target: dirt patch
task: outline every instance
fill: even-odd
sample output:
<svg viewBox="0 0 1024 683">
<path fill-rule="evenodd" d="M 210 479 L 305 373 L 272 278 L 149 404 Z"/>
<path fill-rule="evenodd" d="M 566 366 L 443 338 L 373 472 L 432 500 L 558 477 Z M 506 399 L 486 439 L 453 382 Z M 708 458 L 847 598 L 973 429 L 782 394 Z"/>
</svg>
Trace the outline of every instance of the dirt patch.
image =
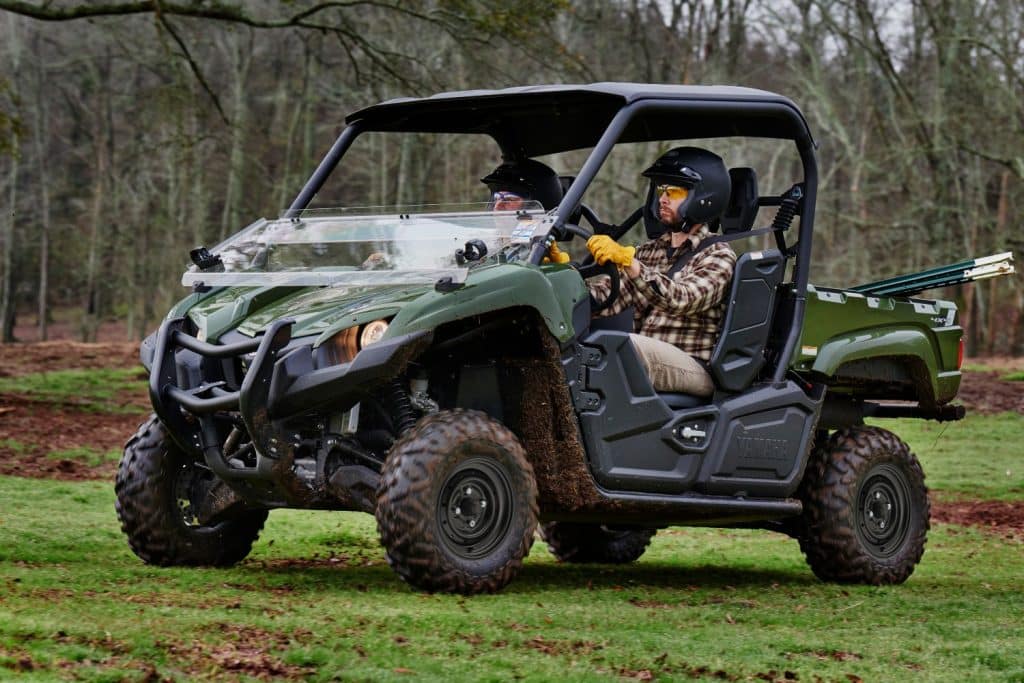
<svg viewBox="0 0 1024 683">
<path fill-rule="evenodd" d="M 281 649 L 310 642 L 313 636 L 309 630 L 297 629 L 290 634 L 274 633 L 253 627 L 222 623 L 213 625 L 209 630 L 212 637 L 201 640 L 194 640 L 187 644 L 156 642 L 158 646 L 174 657 L 190 676 L 230 675 L 269 680 L 304 680 L 317 671 L 314 667 L 290 665 L 271 653 L 271 649 Z"/>
<path fill-rule="evenodd" d="M 547 639 L 539 635 L 522 642 L 522 648 L 535 650 L 548 655 L 588 655 L 598 650 L 603 649 L 603 645 L 589 641 L 579 640 L 565 640 Z"/>
<path fill-rule="evenodd" d="M 141 367 L 138 342 L 119 342 L 88 344 L 63 340 L 31 343 L 0 344 L 0 377 L 9 377 L 35 373 L 69 369 L 99 369 Z"/>
<path fill-rule="evenodd" d="M 111 479 L 116 471 L 117 461 L 103 459 L 103 455 L 113 450 L 119 451 L 146 416 L 146 409 L 140 406 L 138 414 L 112 414 L 89 412 L 50 404 L 27 401 L 8 395 L 0 395 L 0 474 L 34 478 L 45 478 L 65 480 Z M 95 455 L 91 458 L 53 457 L 51 453 L 76 450 L 86 451 Z"/>
<path fill-rule="evenodd" d="M 1006 412 L 1024 413 L 1024 382 L 1014 381 L 1006 381 L 999 379 L 1002 373 L 994 372 L 964 372 L 957 399 L 967 408 L 968 413 L 991 414 Z"/>
<path fill-rule="evenodd" d="M 1000 501 L 971 500 L 967 501 L 943 502 L 933 503 L 931 511 L 931 521 L 966 526 L 976 526 L 1008 538 L 1024 541 L 1024 503 Z"/>
</svg>

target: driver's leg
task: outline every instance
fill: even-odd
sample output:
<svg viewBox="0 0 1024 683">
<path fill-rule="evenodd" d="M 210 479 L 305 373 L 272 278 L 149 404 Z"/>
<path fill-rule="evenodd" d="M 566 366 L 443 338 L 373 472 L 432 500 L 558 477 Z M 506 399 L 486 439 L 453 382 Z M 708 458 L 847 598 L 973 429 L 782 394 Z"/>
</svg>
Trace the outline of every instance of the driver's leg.
<svg viewBox="0 0 1024 683">
<path fill-rule="evenodd" d="M 655 390 L 662 392 L 676 392 L 705 397 L 711 395 L 714 390 L 713 380 L 702 364 L 689 354 L 675 346 L 664 341 L 635 333 L 630 335 L 631 342 L 637 351 Z"/>
</svg>

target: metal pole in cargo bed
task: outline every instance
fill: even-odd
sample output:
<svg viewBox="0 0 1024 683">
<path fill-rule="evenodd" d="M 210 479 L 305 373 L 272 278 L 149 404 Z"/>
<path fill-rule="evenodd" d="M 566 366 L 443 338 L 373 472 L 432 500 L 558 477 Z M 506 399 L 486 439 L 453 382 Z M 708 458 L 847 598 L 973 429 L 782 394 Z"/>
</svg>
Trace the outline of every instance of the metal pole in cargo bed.
<svg viewBox="0 0 1024 683">
<path fill-rule="evenodd" d="M 919 272 L 852 287 L 850 291 L 877 296 L 909 296 L 933 288 L 952 286 L 1003 275 L 1013 274 L 1015 270 L 1012 251 L 998 254 L 972 259 Z"/>
</svg>

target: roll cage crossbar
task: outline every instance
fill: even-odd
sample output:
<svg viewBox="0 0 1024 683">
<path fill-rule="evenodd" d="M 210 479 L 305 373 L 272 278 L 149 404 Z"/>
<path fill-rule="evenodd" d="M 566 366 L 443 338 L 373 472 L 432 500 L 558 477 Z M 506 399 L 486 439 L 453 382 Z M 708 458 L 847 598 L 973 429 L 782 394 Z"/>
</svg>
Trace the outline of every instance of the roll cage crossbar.
<svg viewBox="0 0 1024 683">
<path fill-rule="evenodd" d="M 805 312 L 817 185 L 817 166 L 813 138 L 799 109 L 786 98 L 762 91 L 714 86 L 649 86 L 629 84 L 596 84 L 592 86 L 557 86 L 445 94 L 419 100 L 398 100 L 369 107 L 348 117 L 348 123 L 284 215 L 295 216 L 307 207 L 357 137 L 364 132 L 380 131 L 490 134 L 507 158 L 563 151 L 594 145 L 593 149 L 557 208 L 545 239 L 536 241 L 528 259 L 532 264 L 540 264 L 548 245 L 580 204 L 583 196 L 617 143 L 710 137 L 744 136 L 789 139 L 795 143 L 803 166 L 802 196 L 797 214 L 801 216 L 793 272 L 793 307 L 790 326 L 772 378 L 775 383 L 782 382 L 800 336 Z M 561 130 L 556 126 L 544 137 L 529 143 L 526 131 L 545 130 L 535 124 L 546 116 L 566 118 L 566 114 L 583 115 L 571 109 L 578 99 L 589 107 L 600 101 L 604 113 L 615 111 L 597 138 L 595 124 L 589 123 L 590 137 L 558 137 Z M 761 198 L 761 206 L 777 205 L 777 198 Z M 787 251 L 777 231 L 780 250 Z M 510 110 L 516 116 L 504 116 Z"/>
</svg>

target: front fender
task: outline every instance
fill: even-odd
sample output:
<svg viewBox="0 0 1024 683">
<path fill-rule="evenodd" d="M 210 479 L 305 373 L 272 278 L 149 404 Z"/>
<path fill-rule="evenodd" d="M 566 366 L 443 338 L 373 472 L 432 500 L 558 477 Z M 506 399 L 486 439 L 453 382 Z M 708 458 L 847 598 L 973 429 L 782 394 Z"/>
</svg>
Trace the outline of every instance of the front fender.
<svg viewBox="0 0 1024 683">
<path fill-rule="evenodd" d="M 587 288 L 575 269 L 565 266 L 546 266 L 538 267 L 522 264 L 500 264 L 471 273 L 464 286 L 453 291 L 445 292 L 431 291 L 409 303 L 395 316 L 388 330 L 387 336 L 406 334 L 419 330 L 432 330 L 445 323 L 498 310 L 523 306 L 535 309 L 552 335 L 562 342 L 572 339 L 575 334 L 572 318 L 573 307 L 587 297 Z"/>
</svg>

